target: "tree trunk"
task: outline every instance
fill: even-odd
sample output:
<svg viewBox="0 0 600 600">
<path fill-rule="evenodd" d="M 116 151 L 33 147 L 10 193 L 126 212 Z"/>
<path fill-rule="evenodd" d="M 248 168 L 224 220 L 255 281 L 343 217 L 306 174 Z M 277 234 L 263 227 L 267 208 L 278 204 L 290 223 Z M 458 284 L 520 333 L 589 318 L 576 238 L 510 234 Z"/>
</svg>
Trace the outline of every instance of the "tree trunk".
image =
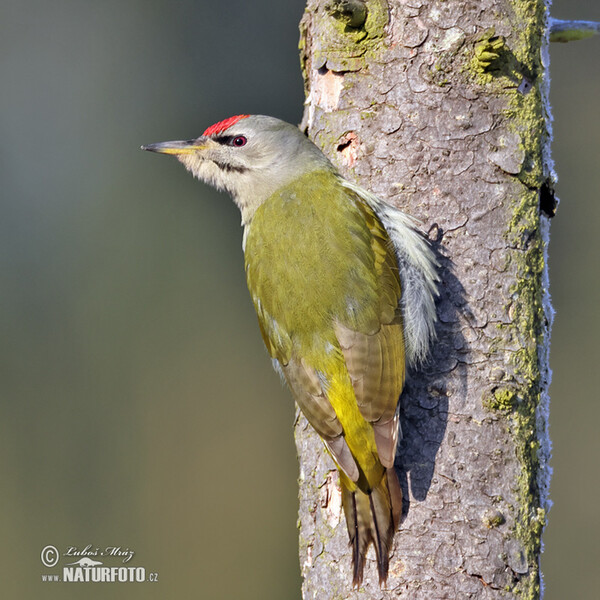
<svg viewBox="0 0 600 600">
<path fill-rule="evenodd" d="M 546 519 L 550 445 L 547 430 L 549 372 L 548 353 L 552 309 L 549 300 L 546 250 L 550 217 L 554 209 L 548 123 L 547 7 L 544 0 L 366 0 L 309 0 L 301 26 L 301 51 L 307 98 L 303 127 L 346 176 L 421 220 L 439 256 L 442 280 L 437 338 L 429 364 L 411 375 L 401 399 L 403 435 L 396 462 L 406 500 L 391 560 L 387 588 L 380 591 L 371 549 L 362 588 L 352 591 L 351 556 L 334 465 L 304 418 L 299 416 L 295 427 L 300 466 L 300 552 L 304 599 L 363 598 L 540 598 L 539 559 L 542 532 Z"/>
</svg>

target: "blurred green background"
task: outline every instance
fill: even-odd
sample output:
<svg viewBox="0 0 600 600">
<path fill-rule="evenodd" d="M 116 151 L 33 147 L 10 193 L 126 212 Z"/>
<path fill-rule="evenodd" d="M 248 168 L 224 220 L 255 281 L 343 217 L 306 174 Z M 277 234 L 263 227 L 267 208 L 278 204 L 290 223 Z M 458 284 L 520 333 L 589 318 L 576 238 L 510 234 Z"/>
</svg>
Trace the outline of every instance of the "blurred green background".
<svg viewBox="0 0 600 600">
<path fill-rule="evenodd" d="M 196 136 L 210 123 L 240 112 L 271 114 L 296 123 L 301 119 L 303 97 L 297 50 L 298 26 L 305 0 L 212 2 L 208 0 L 5 1 L 0 2 L 0 335 L 2 393 L 0 401 L 0 594 L 5 598 L 199 598 L 300 599 L 296 530 L 296 466 L 292 430 L 294 410 L 290 399 L 269 367 L 244 281 L 239 216 L 230 200 L 193 180 L 176 161 L 139 152 L 139 144 Z M 599 406 L 596 389 L 599 288 L 598 239 L 600 40 L 552 46 L 552 94 L 555 122 L 554 156 L 561 179 L 557 190 L 562 202 L 552 226 L 551 286 L 556 312 L 552 350 L 553 501 L 543 560 L 548 600 L 591 597 L 598 588 Z M 40 551 L 46 544 L 131 548 L 136 554 L 131 563 L 159 573 L 159 583 L 106 585 L 41 583 Z M 600 5 L 584 0 L 556 0 L 554 17 L 600 19 Z"/>
</svg>

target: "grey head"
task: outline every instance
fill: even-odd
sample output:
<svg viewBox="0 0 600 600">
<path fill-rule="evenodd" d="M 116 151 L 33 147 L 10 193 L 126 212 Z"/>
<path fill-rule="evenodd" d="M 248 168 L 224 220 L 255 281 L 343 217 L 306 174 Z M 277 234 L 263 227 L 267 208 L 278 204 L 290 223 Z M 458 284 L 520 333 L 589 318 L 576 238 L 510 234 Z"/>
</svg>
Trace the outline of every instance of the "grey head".
<svg viewBox="0 0 600 600">
<path fill-rule="evenodd" d="M 142 146 L 144 150 L 173 155 L 196 177 L 218 189 L 228 191 L 242 212 L 242 223 L 248 223 L 258 206 L 274 193 L 304 174 L 314 170 L 325 170 L 334 171 L 334 167 L 316 146 L 295 126 L 270 116 L 258 115 L 238 115 L 217 123 L 206 129 L 200 137 L 184 141 L 171 141 Z"/>
</svg>

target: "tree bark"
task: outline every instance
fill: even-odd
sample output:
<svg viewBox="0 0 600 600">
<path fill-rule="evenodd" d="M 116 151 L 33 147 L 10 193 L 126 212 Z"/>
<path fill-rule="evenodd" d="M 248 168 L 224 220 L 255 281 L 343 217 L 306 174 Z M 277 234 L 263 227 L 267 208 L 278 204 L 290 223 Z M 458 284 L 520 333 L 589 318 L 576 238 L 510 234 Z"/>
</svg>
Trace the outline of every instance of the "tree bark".
<svg viewBox="0 0 600 600">
<path fill-rule="evenodd" d="M 365 0 L 309 0 L 301 25 L 301 56 L 307 96 L 303 127 L 344 175 L 421 220 L 439 257 L 442 281 L 436 342 L 429 363 L 410 376 L 401 399 L 403 435 L 396 462 L 406 500 L 401 524 L 395 540 L 386 590 L 380 590 L 371 552 L 362 588 L 352 591 L 351 556 L 334 465 L 304 418 L 299 414 L 295 429 L 300 465 L 300 553 L 304 599 L 363 598 L 540 598 L 539 555 L 548 502 L 550 444 L 547 429 L 549 371 L 548 354 L 552 310 L 548 296 L 547 249 L 549 222 L 555 208 L 548 113 L 547 8 L 544 0 Z"/>
</svg>

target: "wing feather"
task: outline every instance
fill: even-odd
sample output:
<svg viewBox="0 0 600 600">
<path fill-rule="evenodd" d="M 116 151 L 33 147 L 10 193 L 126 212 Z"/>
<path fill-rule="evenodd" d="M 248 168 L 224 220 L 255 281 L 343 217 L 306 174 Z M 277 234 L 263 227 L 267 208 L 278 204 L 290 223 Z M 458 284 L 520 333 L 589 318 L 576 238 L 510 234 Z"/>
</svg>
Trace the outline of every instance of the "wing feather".
<svg viewBox="0 0 600 600">
<path fill-rule="evenodd" d="M 353 482 L 359 479 L 359 471 L 354 458 L 344 438 L 342 426 L 336 414 L 323 389 L 322 383 L 316 370 L 310 367 L 301 359 L 291 359 L 288 364 L 282 367 L 282 371 L 297 403 L 311 425 L 320 436 L 338 464 Z"/>
<path fill-rule="evenodd" d="M 399 416 L 398 405 L 405 378 L 405 354 L 403 328 L 399 309 L 401 292 L 397 262 L 391 243 L 383 226 L 370 207 L 362 205 L 362 209 L 371 232 L 371 242 L 375 263 L 380 304 L 379 311 L 380 328 L 377 332 L 357 331 L 347 323 L 337 322 L 335 330 L 352 383 L 359 409 L 364 419 L 373 424 L 378 453 L 382 464 L 389 468 L 393 466 L 399 433 Z"/>
</svg>

